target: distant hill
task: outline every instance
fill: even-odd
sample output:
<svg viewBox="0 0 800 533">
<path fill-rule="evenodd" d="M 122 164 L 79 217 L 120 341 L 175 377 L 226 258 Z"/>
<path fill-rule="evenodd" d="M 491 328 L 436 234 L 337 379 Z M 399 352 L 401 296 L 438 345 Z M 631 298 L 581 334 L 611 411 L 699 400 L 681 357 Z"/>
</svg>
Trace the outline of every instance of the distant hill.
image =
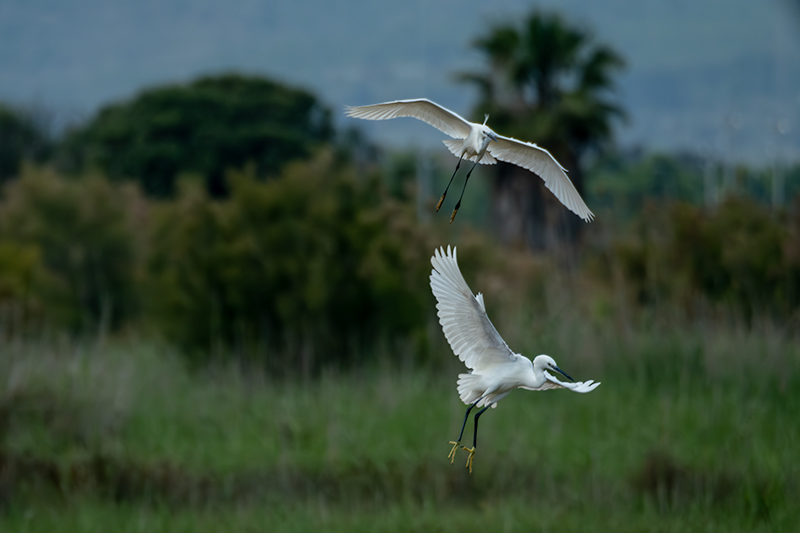
<svg viewBox="0 0 800 533">
<path fill-rule="evenodd" d="M 453 83 L 454 72 L 480 68 L 480 57 L 470 49 L 470 42 L 493 25 L 528 12 L 531 3 L 520 0 L 412 0 L 403 4 L 348 0 L 333 2 L 325 0 L 235 0 L 225 3 L 208 0 L 144 0 L 121 3 L 102 0 L 74 0 L 27 2 L 10 0 L 0 4 L 0 100 L 42 106 L 55 111 L 58 124 L 83 119 L 105 103 L 130 96 L 146 86 L 189 79 L 203 73 L 237 70 L 271 76 L 312 90 L 333 107 L 425 95 L 465 115 L 475 98 L 471 88 Z M 566 16 L 592 30 L 599 39 L 613 45 L 628 58 L 629 67 L 620 84 L 620 94 L 632 120 L 619 133 L 623 142 L 667 150 L 688 147 L 737 159 L 764 161 L 779 152 L 785 157 L 800 158 L 800 22 L 786 0 L 608 0 L 601 2 L 573 0 L 546 0 L 536 5 L 558 6 Z M 442 138 L 434 131 L 406 120 L 390 125 L 361 124 L 381 142 L 399 145 Z"/>
</svg>

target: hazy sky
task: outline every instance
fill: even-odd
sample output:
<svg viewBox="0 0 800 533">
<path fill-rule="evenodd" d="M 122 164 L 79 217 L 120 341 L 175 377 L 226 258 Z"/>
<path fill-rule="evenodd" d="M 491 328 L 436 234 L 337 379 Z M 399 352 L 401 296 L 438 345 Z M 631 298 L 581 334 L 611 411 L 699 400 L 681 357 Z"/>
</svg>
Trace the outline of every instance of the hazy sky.
<svg viewBox="0 0 800 533">
<path fill-rule="evenodd" d="M 614 45 L 628 60 L 628 69 L 620 81 L 620 100 L 630 110 L 631 121 L 618 132 L 626 144 L 644 144 L 658 148 L 688 147 L 754 159 L 777 152 L 798 157 L 800 140 L 800 22 L 786 0 L 573 0 L 530 2 L 515 0 L 413 0 L 397 3 L 356 0 L 231 0 L 225 3 L 212 0 L 0 0 L 0 99 L 26 105 L 42 105 L 56 112 L 59 122 L 85 119 L 106 103 L 131 96 L 146 86 L 190 79 L 200 74 L 234 70 L 266 75 L 310 89 L 337 111 L 344 105 L 425 96 L 466 115 L 475 99 L 474 89 L 454 82 L 454 72 L 481 69 L 481 57 L 469 47 L 472 40 L 497 23 L 517 19 L 534 7 L 557 8 L 570 20 L 592 30 L 598 40 Z M 429 127 L 396 120 L 399 124 L 364 125 L 379 140 L 400 145 L 442 138 Z"/>
</svg>

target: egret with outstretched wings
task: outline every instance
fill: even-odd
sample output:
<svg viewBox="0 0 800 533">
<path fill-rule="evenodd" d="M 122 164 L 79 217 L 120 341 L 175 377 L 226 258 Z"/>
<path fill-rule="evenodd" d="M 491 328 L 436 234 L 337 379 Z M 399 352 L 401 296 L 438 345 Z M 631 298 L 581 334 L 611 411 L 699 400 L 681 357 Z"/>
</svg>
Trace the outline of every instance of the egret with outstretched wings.
<svg viewBox="0 0 800 533">
<path fill-rule="evenodd" d="M 454 353 L 472 372 L 458 375 L 457 388 L 461 400 L 468 406 L 458 440 L 450 442 L 453 446 L 448 457 L 454 461 L 471 410 L 476 407 L 483 407 L 474 416 L 473 448 L 461 447 L 468 452 L 467 466 L 472 473 L 472 464 L 477 444 L 478 418 L 490 407 L 496 407 L 497 403 L 516 388 L 536 391 L 563 388 L 580 393 L 586 393 L 595 389 L 601 383 L 592 381 L 576 382 L 558 367 L 549 355 L 539 355 L 532 361 L 526 357 L 511 350 L 494 327 L 487 315 L 482 294 L 474 295 L 461 274 L 457 261 L 456 249 L 448 247 L 446 251 L 442 248 L 436 250 L 431 260 L 433 268 L 430 277 L 430 284 L 437 303 L 438 317 L 446 338 Z M 563 382 L 548 371 L 560 374 L 573 382 Z"/>
<path fill-rule="evenodd" d="M 456 168 L 436 207 L 437 213 L 464 158 L 474 162 L 466 177 L 462 191 L 450 219 L 451 224 L 460 206 L 468 179 L 477 164 L 494 164 L 499 160 L 517 165 L 533 172 L 543 179 L 545 185 L 558 199 L 562 204 L 585 221 L 590 222 L 594 216 L 568 177 L 565 170 L 549 152 L 537 145 L 497 134 L 486 125 L 488 114 L 483 124 L 472 123 L 453 112 L 427 99 L 412 99 L 356 107 L 346 106 L 345 115 L 368 120 L 383 120 L 404 117 L 416 118 L 433 126 L 453 138 L 443 141 L 450 151 L 459 158 Z"/>
</svg>

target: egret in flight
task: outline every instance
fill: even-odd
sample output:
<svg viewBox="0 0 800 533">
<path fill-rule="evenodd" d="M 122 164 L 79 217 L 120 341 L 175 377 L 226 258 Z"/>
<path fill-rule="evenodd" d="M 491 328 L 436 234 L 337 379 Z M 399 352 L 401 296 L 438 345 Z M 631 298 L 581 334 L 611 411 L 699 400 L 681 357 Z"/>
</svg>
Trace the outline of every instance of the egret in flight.
<svg viewBox="0 0 800 533">
<path fill-rule="evenodd" d="M 437 213 L 464 158 L 474 162 L 467 174 L 461 194 L 450 219 L 452 223 L 460 206 L 468 179 L 478 163 L 490 165 L 500 160 L 520 166 L 535 173 L 543 179 L 546 187 L 553 192 L 560 202 L 586 222 L 590 222 L 594 217 L 568 177 L 565 170 L 548 151 L 534 144 L 499 135 L 487 126 L 488 114 L 482 124 L 469 122 L 457 114 L 427 99 L 411 99 L 355 107 L 347 106 L 344 111 L 347 116 L 369 120 L 382 120 L 403 117 L 417 118 L 433 126 L 454 139 L 442 141 L 453 154 L 459 158 L 454 172 L 436 207 Z"/>
<path fill-rule="evenodd" d="M 489 320 L 481 292 L 474 296 L 459 270 L 455 248 L 451 250 L 448 245 L 447 251 L 438 248 L 431 259 L 433 269 L 430 276 L 430 284 L 437 303 L 438 317 L 446 338 L 454 353 L 470 369 L 470 373 L 458 374 L 457 389 L 461 400 L 468 406 L 458 439 L 450 442 L 453 446 L 448 456 L 453 463 L 470 413 L 474 407 L 482 408 L 475 414 L 473 444 L 471 448 L 460 446 L 469 453 L 466 465 L 471 473 L 473 460 L 477 444 L 478 418 L 490 407 L 496 407 L 497 403 L 516 388 L 536 391 L 563 388 L 580 393 L 586 393 L 595 389 L 601 383 L 592 381 L 576 382 L 557 366 L 553 358 L 547 355 L 539 355 L 532 361 L 523 355 L 514 353 L 507 345 Z M 560 374 L 573 382 L 563 382 L 552 375 L 550 371 Z"/>
</svg>

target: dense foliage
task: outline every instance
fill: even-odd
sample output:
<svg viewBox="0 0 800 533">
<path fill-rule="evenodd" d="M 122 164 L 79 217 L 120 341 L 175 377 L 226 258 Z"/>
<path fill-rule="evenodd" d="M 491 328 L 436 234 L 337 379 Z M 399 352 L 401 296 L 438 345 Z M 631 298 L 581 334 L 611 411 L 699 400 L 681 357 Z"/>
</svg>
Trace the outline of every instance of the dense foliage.
<svg viewBox="0 0 800 533">
<path fill-rule="evenodd" d="M 640 304 L 678 303 L 689 314 L 706 304 L 737 312 L 748 320 L 755 315 L 798 319 L 797 311 L 800 307 L 800 257 L 797 238 L 800 233 L 800 196 L 796 202 L 791 217 L 776 217 L 762 206 L 744 197 L 730 196 L 715 211 L 682 202 L 671 203 L 664 207 L 649 206 L 635 225 L 635 229 L 607 252 L 621 266 L 624 283 L 633 289 L 635 297 Z"/>
<path fill-rule="evenodd" d="M 783 195 L 796 196 L 800 186 L 798 168 L 782 169 L 783 182 L 775 179 L 776 171 L 725 170 L 720 164 L 690 156 L 655 154 L 609 154 L 595 163 L 587 198 L 600 217 L 566 269 L 558 249 L 539 255 L 496 247 L 482 232 L 471 233 L 419 215 L 431 207 L 415 188 L 418 159 L 397 154 L 382 172 L 359 152 L 357 139 L 334 148 L 327 112 L 312 95 L 267 80 L 230 75 L 146 91 L 130 102 L 110 106 L 62 140 L 55 163 L 74 162 L 71 174 L 36 165 L 35 135 L 15 157 L 14 178 L 0 187 L 0 336 L 6 339 L 54 331 L 80 337 L 92 332 L 151 331 L 178 347 L 195 361 L 231 356 L 275 370 L 311 373 L 330 365 L 349 366 L 388 352 L 427 362 L 434 305 L 428 286 L 429 258 L 435 246 L 458 244 L 462 267 L 474 289 L 492 292 L 499 313 L 512 313 L 522 301 L 546 311 L 565 302 L 547 295 L 563 282 L 583 288 L 568 299 L 571 306 L 594 317 L 624 304 L 634 311 L 673 309 L 685 320 L 707 311 L 750 321 L 761 316 L 796 321 L 800 298 L 800 199 L 786 209 L 776 203 Z M 530 19 L 526 32 L 545 26 L 575 36 L 559 20 Z M 606 49 L 590 47 L 583 64 Z M 450 167 L 430 178 L 446 181 Z M 603 75 L 586 81 L 604 86 Z M 585 42 L 572 42 L 575 54 Z M 548 99 L 562 99 L 557 90 Z"/>
<path fill-rule="evenodd" d="M 69 180 L 48 172 L 32 170 L 5 187 L 0 204 L 0 307 L 6 316 L 5 327 L 28 332 L 50 326 L 83 333 L 117 328 L 136 316 L 137 305 L 136 288 L 138 276 L 137 267 L 141 258 L 134 218 L 141 203 L 135 188 L 114 186 L 101 176 Z"/>
<path fill-rule="evenodd" d="M 23 161 L 41 161 L 48 155 L 51 148 L 51 141 L 42 120 L 31 110 L 16 108 L 0 103 L 0 183 L 6 181 L 19 175 Z"/>
<path fill-rule="evenodd" d="M 249 172 L 232 175 L 230 199 L 219 203 L 197 188 L 183 190 L 174 204 L 162 205 L 154 219 L 153 252 L 149 261 L 159 319 L 173 337 L 188 347 L 208 351 L 233 349 L 238 353 L 270 359 L 269 353 L 289 353 L 289 360 L 276 358 L 269 364 L 307 370 L 323 362 L 338 364 L 359 353 L 364 345 L 373 346 L 378 339 L 400 339 L 416 333 L 424 326 L 428 301 L 424 285 L 428 254 L 434 244 L 424 227 L 415 224 L 407 208 L 391 203 L 374 179 L 360 184 L 349 167 L 341 167 L 328 154 L 306 164 L 291 165 L 279 179 L 259 183 Z"/>
<path fill-rule="evenodd" d="M 450 243 L 430 224 L 419 222 L 410 203 L 392 199 L 377 174 L 359 177 L 351 166 L 326 153 L 310 162 L 290 166 L 277 178 L 264 182 L 248 170 L 230 174 L 230 198 L 214 199 L 197 182 L 186 180 L 173 200 L 149 201 L 134 188 L 98 177 L 66 178 L 47 171 L 30 170 L 3 189 L 0 204 L 0 324 L 6 338 L 47 329 L 80 333 L 147 327 L 183 347 L 193 358 L 229 354 L 283 370 L 312 371 L 328 364 L 347 365 L 370 355 L 381 342 L 390 350 L 411 346 L 416 357 L 425 357 L 433 305 L 428 286 L 429 256 L 435 246 Z M 663 309 L 666 303 L 688 319 L 705 310 L 748 319 L 769 316 L 782 321 L 795 319 L 800 302 L 800 207 L 797 199 L 788 211 L 777 211 L 741 196 L 730 196 L 716 208 L 661 198 L 652 203 L 644 197 L 645 208 L 630 221 L 613 224 L 610 238 L 593 239 L 582 253 L 582 266 L 572 273 L 577 283 L 589 282 L 592 289 L 574 296 L 573 306 L 588 309 L 613 293 L 615 299 L 627 294 L 634 309 Z M 546 308 L 548 290 L 562 278 L 556 256 L 529 257 L 462 235 L 458 240 L 462 265 L 475 290 L 490 290 L 498 304 L 523 297 Z"/>
<path fill-rule="evenodd" d="M 203 78 L 187 84 L 173 85 L 147 90 L 131 100 L 105 107 L 89 122 L 71 132 L 63 142 L 60 162 L 68 170 L 99 169 L 113 179 L 127 178 L 137 180 L 148 195 L 167 197 L 174 193 L 175 181 L 180 174 L 190 173 L 202 176 L 211 194 L 217 197 L 226 194 L 225 171 L 252 163 L 258 176 L 275 175 L 290 161 L 309 157 L 321 143 L 331 139 L 332 132 L 328 110 L 310 93 L 265 79 L 232 74 Z"/>
</svg>

